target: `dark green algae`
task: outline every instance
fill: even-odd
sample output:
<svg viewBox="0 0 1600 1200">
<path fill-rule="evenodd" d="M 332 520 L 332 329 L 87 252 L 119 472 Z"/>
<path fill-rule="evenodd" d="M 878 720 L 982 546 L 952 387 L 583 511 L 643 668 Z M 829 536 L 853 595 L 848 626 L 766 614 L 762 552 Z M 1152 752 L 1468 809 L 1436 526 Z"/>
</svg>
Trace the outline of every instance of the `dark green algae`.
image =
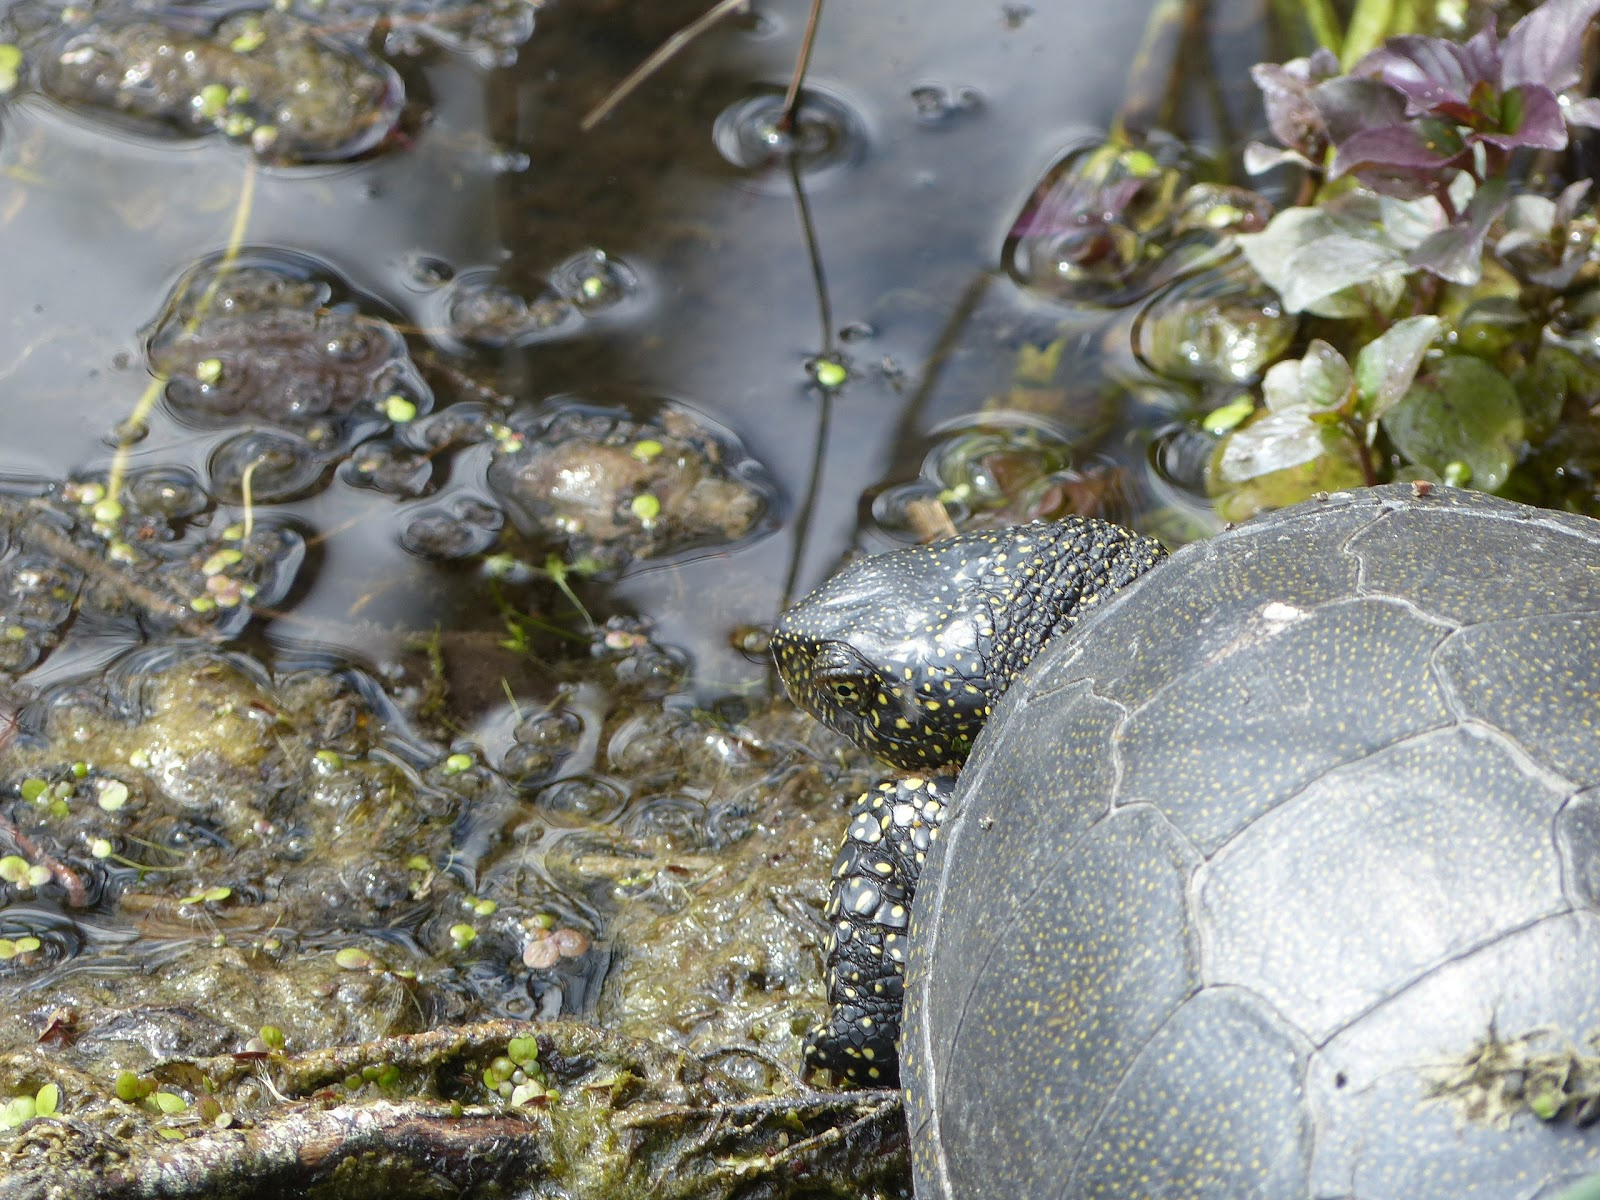
<svg viewBox="0 0 1600 1200">
<path fill-rule="evenodd" d="M 881 1096 L 837 1104 L 798 1088 L 786 1068 L 821 997 L 817 920 L 826 881 L 813 867 L 831 851 L 843 827 L 839 800 L 867 771 L 793 712 L 775 706 L 724 716 L 668 706 L 648 641 L 633 637 L 624 653 L 600 658 L 579 686 L 611 767 L 647 746 L 648 778 L 598 820 L 432 741 L 356 672 L 323 668 L 269 673 L 251 658 L 194 642 L 138 653 L 92 681 L 57 688 L 23 710 L 4 761 L 4 813 L 45 880 L 0 885 L 2 936 L 39 942 L 0 963 L 0 1088 L 16 1097 L 56 1083 L 71 1131 L 32 1125 L 0 1148 L 8 1173 L 0 1195 L 29 1195 L 62 1168 L 60 1140 L 112 1138 L 123 1154 L 154 1153 L 168 1140 L 293 1126 L 296 1098 L 315 1097 L 320 1105 L 422 1104 L 430 1121 L 464 1108 L 522 1121 L 536 1164 L 519 1187 L 549 1177 L 593 1195 L 624 1194 L 664 1156 L 679 1155 L 682 1194 L 740 1194 L 789 1140 L 824 1139 L 797 1154 L 825 1195 L 831 1154 L 871 1177 L 878 1168 L 855 1158 L 864 1140 L 894 1144 L 898 1105 Z M 562 1066 L 541 1081 L 547 1092 L 513 1105 L 478 1080 L 507 1037 L 535 1035 Z M 750 1164 L 729 1176 L 723 1193 L 700 1177 L 714 1166 L 684 1148 L 717 1105 L 742 1107 Z M 183 1100 L 175 1112 L 115 1098 L 119 1075 L 130 1071 Z M 346 1068 L 323 1076 L 296 1075 L 320 1054 L 348 1057 Z M 629 1057 L 712 1081 L 689 1090 Z M 649 1137 L 628 1134 L 646 1101 L 677 1106 L 644 1122 Z M 600 1020 L 610 1033 L 582 1023 L 522 1025 L 567 1013 Z"/>
</svg>

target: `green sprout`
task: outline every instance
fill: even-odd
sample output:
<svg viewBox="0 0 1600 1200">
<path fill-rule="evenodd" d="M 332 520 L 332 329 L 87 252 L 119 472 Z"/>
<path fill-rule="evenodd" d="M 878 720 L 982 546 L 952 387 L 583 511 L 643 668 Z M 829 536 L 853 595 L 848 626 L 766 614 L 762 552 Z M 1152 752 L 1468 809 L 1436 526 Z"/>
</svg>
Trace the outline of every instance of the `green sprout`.
<svg viewBox="0 0 1600 1200">
<path fill-rule="evenodd" d="M 416 404 L 405 397 L 395 394 L 391 394 L 381 403 L 381 408 L 385 416 L 394 424 L 403 424 L 408 423 L 416 418 L 418 411 Z"/>
<path fill-rule="evenodd" d="M 10 43 L 0 43 L 0 94 L 8 94 L 18 86 L 23 56 L 19 47 Z"/>
<path fill-rule="evenodd" d="M 227 900 L 233 894 L 230 887 L 218 885 L 210 887 L 182 898 L 177 902 L 181 905 L 192 905 L 208 903 L 216 903 Z"/>
<path fill-rule="evenodd" d="M 821 359 L 814 366 L 814 376 L 819 386 L 830 391 L 838 390 L 848 380 L 848 372 L 844 365 L 832 359 Z"/>
</svg>

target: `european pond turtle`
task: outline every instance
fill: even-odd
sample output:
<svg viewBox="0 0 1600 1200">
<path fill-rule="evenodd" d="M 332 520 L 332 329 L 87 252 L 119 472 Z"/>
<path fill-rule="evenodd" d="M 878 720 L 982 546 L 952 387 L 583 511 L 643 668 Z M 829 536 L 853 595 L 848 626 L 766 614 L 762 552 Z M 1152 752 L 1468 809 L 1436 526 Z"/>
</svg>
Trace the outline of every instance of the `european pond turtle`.
<svg viewBox="0 0 1600 1200">
<path fill-rule="evenodd" d="M 905 1076 L 918 1197 L 1150 1197 L 1543 1200 L 1600 1168 L 1600 596 L 1600 523 L 1452 488 L 1400 485 L 1334 494 L 1251 521 L 1163 560 L 1155 543 L 1095 522 L 1023 526 L 860 560 L 787 613 L 773 641 L 782 672 L 799 702 L 912 775 L 860 801 L 836 875 L 835 1028 L 817 1041 L 816 1062 L 893 1079 L 882 1033 L 906 963 Z M 953 761 L 992 707 L 952 796 L 932 769 Z M 906 945 L 904 913 L 924 857 Z"/>
</svg>

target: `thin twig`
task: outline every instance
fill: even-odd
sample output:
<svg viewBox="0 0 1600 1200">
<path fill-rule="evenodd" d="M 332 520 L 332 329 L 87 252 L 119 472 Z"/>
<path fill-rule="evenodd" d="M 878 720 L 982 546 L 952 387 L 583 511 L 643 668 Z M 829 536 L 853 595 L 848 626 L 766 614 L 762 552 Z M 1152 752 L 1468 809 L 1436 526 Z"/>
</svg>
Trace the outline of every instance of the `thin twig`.
<svg viewBox="0 0 1600 1200">
<path fill-rule="evenodd" d="M 84 881 L 73 869 L 51 854 L 27 835 L 12 821 L 0 814 L 0 833 L 9 838 L 19 852 L 35 864 L 45 867 L 56 881 L 66 890 L 69 907 L 82 909 L 88 906 L 88 892 Z"/>
<path fill-rule="evenodd" d="M 57 533 L 42 522 L 36 522 L 26 530 L 26 536 L 43 544 L 50 554 L 64 561 L 85 574 L 110 579 L 127 598 L 148 611 L 169 618 L 185 633 L 192 637 L 214 640 L 218 637 L 211 627 L 192 618 L 186 610 L 152 589 L 138 582 L 130 573 L 116 569 Z"/>
<path fill-rule="evenodd" d="M 807 21 L 796 62 L 784 100 L 780 126 L 785 132 L 793 133 L 796 125 L 801 91 L 816 39 L 816 35 L 824 0 L 811 0 Z"/>
<path fill-rule="evenodd" d="M 586 133 L 612 113 L 616 107 L 651 76 L 692 42 L 725 17 L 748 4 L 748 0 L 722 0 L 694 21 L 669 37 L 597 105 L 584 116 L 580 123 L 580 129 Z"/>
</svg>

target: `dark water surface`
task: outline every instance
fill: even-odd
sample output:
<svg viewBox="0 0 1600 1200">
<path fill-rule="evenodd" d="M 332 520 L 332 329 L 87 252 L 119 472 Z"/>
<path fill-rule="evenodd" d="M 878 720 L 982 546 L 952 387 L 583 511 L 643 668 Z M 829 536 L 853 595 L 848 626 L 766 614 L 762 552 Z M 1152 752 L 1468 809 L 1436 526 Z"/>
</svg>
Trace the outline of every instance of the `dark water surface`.
<svg viewBox="0 0 1600 1200">
<path fill-rule="evenodd" d="M 565 393 L 595 403 L 672 398 L 732 429 L 775 482 L 777 519 L 755 540 L 629 571 L 611 597 L 656 619 L 662 640 L 688 648 L 703 695 L 760 681 L 764 670 L 727 646 L 731 627 L 771 620 L 790 578 L 801 588 L 820 580 L 856 535 L 866 490 L 915 477 L 926 433 L 1006 388 L 1020 343 L 1068 316 L 1029 298 L 995 269 L 1006 232 L 1028 190 L 1064 147 L 1101 131 L 1119 105 L 1145 6 L 949 4 L 902 0 L 830 4 L 821 26 L 810 86 L 848 131 L 802 174 L 831 304 L 831 339 L 851 369 L 837 400 L 803 546 L 794 520 L 809 491 L 820 405 L 805 366 L 826 344 L 792 182 L 781 166 L 739 167 L 727 159 L 739 111 L 783 85 L 806 13 L 801 2 L 766 3 L 710 32 L 587 135 L 580 116 L 664 38 L 699 14 L 696 4 L 622 5 L 573 2 L 547 8 L 512 66 L 486 71 L 467 56 L 439 49 L 404 66 L 409 92 L 428 112 L 397 146 L 350 166 L 258 166 L 244 245 L 307 256 L 416 331 L 412 341 L 522 402 Z M 115 425 L 130 412 L 149 379 L 140 339 L 179 276 L 226 245 L 249 165 L 247 150 L 219 139 L 161 139 L 24 91 L 6 106 L 0 136 L 0 238 L 8 300 L 0 330 L 0 376 L 11 435 L 0 441 L 0 476 L 38 481 L 105 472 Z M 495 626 L 475 581 L 406 555 L 396 540 L 418 508 L 482 492 L 483 453 L 457 456 L 439 494 L 403 504 L 332 480 L 286 508 L 320 548 L 274 638 L 381 660 L 403 630 Z M 493 284 L 534 300 L 559 264 L 598 247 L 633 280 L 631 293 L 610 309 L 508 346 L 472 349 L 447 327 L 463 281 Z M 193 428 L 162 404 L 129 466 L 183 465 L 199 473 L 229 429 Z M 1142 470 L 1141 414 L 1130 414 L 1099 446 Z M 81 651 L 47 665 L 39 681 L 86 665 Z"/>
</svg>

